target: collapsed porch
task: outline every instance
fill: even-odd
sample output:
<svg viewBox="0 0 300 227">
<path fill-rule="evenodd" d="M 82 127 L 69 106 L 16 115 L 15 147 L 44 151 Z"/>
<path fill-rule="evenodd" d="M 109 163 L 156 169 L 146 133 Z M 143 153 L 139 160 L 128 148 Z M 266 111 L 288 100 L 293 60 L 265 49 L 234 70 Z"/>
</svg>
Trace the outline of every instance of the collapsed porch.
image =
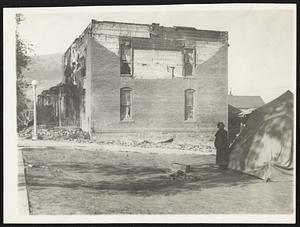
<svg viewBox="0 0 300 227">
<path fill-rule="evenodd" d="M 44 91 L 38 96 L 37 109 L 37 123 L 40 125 L 44 125 L 64 127 L 82 127 L 83 122 L 85 118 L 85 90 L 72 84 L 61 83 Z"/>
</svg>

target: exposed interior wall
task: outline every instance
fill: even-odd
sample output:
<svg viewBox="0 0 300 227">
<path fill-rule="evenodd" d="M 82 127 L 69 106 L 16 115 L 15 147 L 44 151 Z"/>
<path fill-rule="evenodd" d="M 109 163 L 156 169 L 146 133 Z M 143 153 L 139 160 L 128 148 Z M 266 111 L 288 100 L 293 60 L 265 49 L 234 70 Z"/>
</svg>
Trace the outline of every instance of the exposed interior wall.
<svg viewBox="0 0 300 227">
<path fill-rule="evenodd" d="M 182 59 L 183 59 L 182 51 L 158 50 L 146 50 L 134 49 L 133 53 L 134 59 L 133 67 L 134 71 L 134 78 L 139 79 L 171 79 L 175 77 L 183 77 L 183 63 Z"/>
</svg>

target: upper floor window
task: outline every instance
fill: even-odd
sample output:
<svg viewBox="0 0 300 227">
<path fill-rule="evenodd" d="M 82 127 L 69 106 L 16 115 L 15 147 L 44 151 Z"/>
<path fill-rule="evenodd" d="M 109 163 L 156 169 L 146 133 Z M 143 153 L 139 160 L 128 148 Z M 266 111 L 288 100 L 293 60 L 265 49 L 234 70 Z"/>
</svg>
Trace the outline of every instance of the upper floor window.
<svg viewBox="0 0 300 227">
<path fill-rule="evenodd" d="M 131 93 L 132 89 L 130 88 L 121 88 L 120 93 L 120 120 L 123 121 L 127 121 L 132 119 L 132 102 Z"/>
<path fill-rule="evenodd" d="M 132 73 L 132 51 L 131 42 L 127 41 L 125 41 L 120 43 L 120 71 L 121 75 L 131 75 Z"/>
<path fill-rule="evenodd" d="M 185 90 L 185 115 L 184 119 L 187 120 L 193 120 L 194 118 L 194 92 L 196 92 L 192 89 L 187 89 L 189 90 Z"/>
<path fill-rule="evenodd" d="M 85 56 L 81 56 L 79 59 L 80 68 L 81 76 L 81 77 L 85 77 L 86 75 L 86 61 Z"/>
<path fill-rule="evenodd" d="M 186 48 L 185 50 L 184 48 L 184 76 L 189 77 L 187 76 L 192 76 L 194 72 L 193 73 L 196 62 L 195 55 L 196 57 L 195 49 L 190 48 Z"/>
</svg>

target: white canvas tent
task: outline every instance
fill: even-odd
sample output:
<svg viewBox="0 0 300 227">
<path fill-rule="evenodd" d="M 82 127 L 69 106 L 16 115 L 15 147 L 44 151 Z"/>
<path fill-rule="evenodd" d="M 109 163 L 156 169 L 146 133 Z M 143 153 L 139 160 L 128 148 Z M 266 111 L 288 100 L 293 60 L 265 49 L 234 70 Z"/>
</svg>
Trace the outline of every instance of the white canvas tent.
<svg viewBox="0 0 300 227">
<path fill-rule="evenodd" d="M 270 180 L 274 181 L 279 180 L 291 180 L 293 176 L 294 161 L 293 152 L 293 95 L 289 90 L 276 99 L 255 110 L 250 116 L 245 127 L 229 149 L 230 153 L 229 158 L 229 163 L 228 167 L 231 169 L 241 171 L 248 174 L 253 175 L 265 180 Z"/>
</svg>

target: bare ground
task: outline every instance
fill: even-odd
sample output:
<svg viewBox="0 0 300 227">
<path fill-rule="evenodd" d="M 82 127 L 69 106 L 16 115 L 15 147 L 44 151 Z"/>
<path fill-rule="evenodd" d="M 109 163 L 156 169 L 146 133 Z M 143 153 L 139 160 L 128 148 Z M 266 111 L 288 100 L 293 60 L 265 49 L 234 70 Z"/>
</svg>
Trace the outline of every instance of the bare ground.
<svg viewBox="0 0 300 227">
<path fill-rule="evenodd" d="M 119 152 L 99 149 L 95 150 L 48 147 L 38 148 L 21 148 L 25 162 L 27 186 L 32 214 L 289 214 L 293 212 L 293 182 L 272 182 L 266 183 L 259 179 L 237 172 L 220 170 L 214 165 L 215 155 L 142 153 L 125 151 Z M 186 179 L 180 179 L 172 180 L 168 174 L 171 162 L 178 162 L 191 165 L 191 171 Z"/>
</svg>

